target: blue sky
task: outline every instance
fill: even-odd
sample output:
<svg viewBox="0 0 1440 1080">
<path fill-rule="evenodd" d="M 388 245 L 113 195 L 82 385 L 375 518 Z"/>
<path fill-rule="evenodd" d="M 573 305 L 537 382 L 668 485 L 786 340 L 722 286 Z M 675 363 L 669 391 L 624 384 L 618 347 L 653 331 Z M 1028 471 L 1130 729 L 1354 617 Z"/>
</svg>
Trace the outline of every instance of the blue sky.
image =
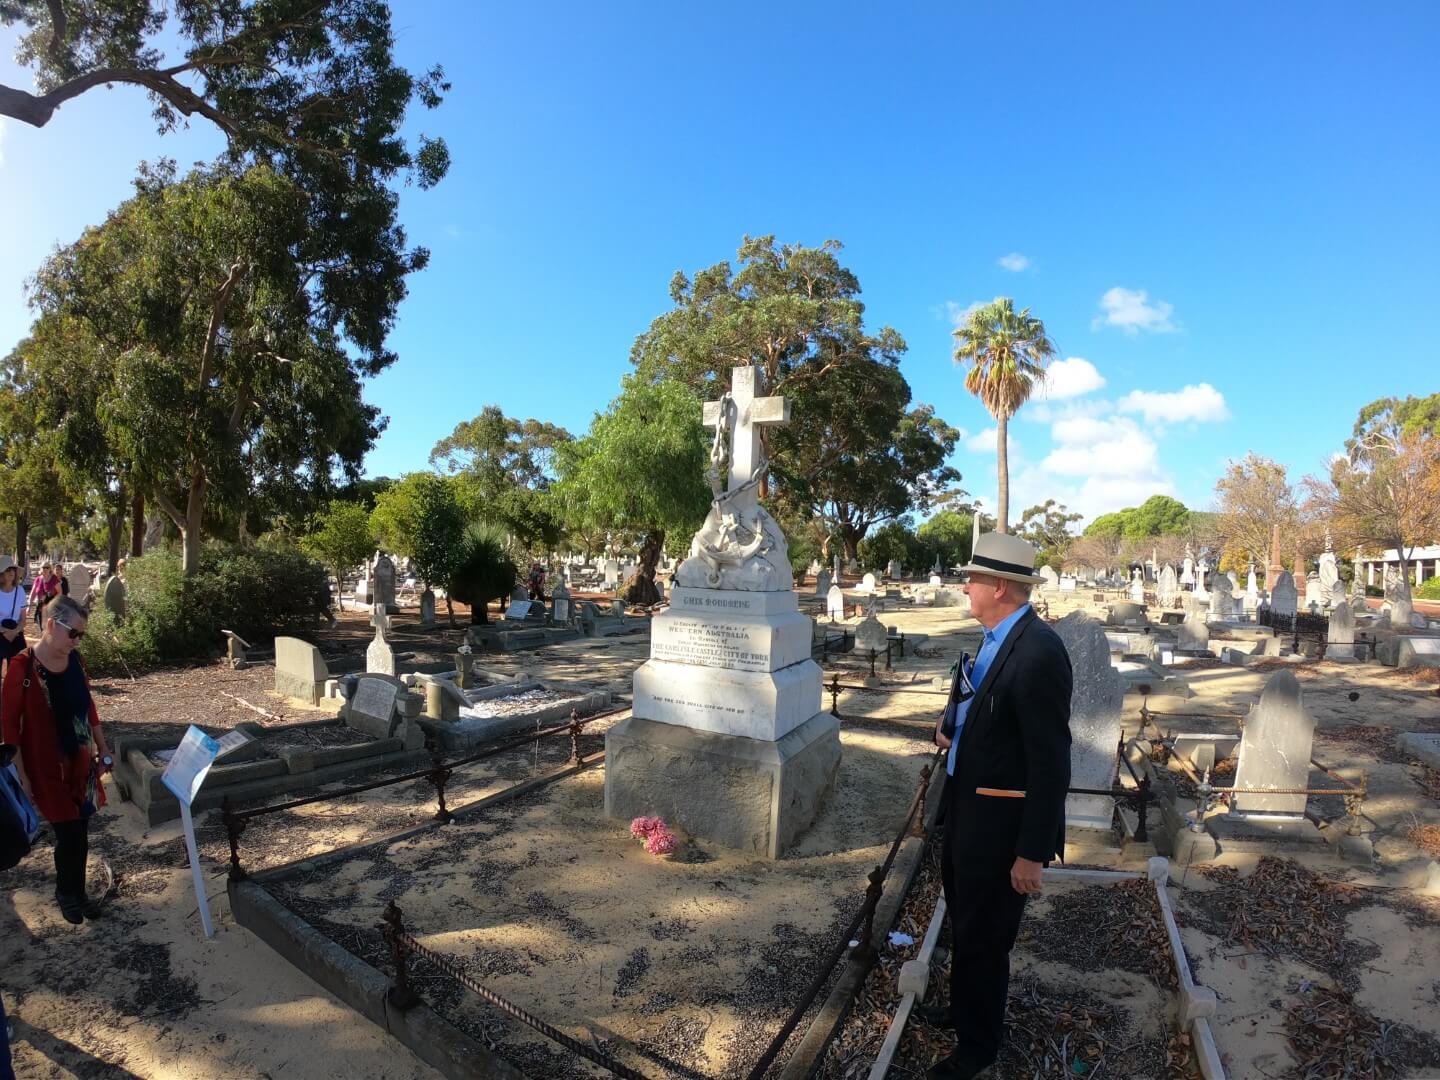
<svg viewBox="0 0 1440 1080">
<path fill-rule="evenodd" d="M 1013 511 L 1050 496 L 1092 515 L 1165 491 L 1206 509 L 1224 462 L 1252 450 L 1288 463 L 1296 476 L 1319 470 L 1345 437 L 1360 405 L 1381 395 L 1436 392 L 1440 294 L 1440 74 L 1440 5 L 1424 2 L 1385 5 L 921 4 L 521 5 L 418 2 L 395 3 L 398 53 L 414 70 L 442 62 L 455 87 L 441 111 L 414 116 L 413 129 L 448 139 L 455 167 L 436 190 L 404 192 L 401 215 L 413 241 L 432 248 L 431 267 L 413 278 L 392 342 L 401 360 L 365 391 L 391 419 L 367 469 L 389 475 L 424 466 L 432 444 L 489 403 L 581 431 L 617 390 L 633 338 L 667 307 L 670 275 L 730 258 L 746 232 L 809 244 L 836 237 L 863 286 L 869 324 L 895 326 L 911 346 L 902 366 L 916 395 L 968 434 L 954 456 L 969 491 L 994 497 L 993 422 L 965 392 L 950 357 L 952 320 L 972 303 L 1006 294 L 1044 319 L 1064 359 L 1050 400 L 1026 408 L 1012 424 Z M 0 348 L 8 349 L 29 326 L 21 284 L 55 243 L 68 242 L 125 196 L 137 161 L 167 154 L 185 163 L 212 155 L 220 138 L 204 125 L 160 139 L 139 91 L 92 92 L 66 105 L 41 132 L 0 120 Z M 14 83 L 13 38 L 0 34 L 0 82 Z"/>
</svg>

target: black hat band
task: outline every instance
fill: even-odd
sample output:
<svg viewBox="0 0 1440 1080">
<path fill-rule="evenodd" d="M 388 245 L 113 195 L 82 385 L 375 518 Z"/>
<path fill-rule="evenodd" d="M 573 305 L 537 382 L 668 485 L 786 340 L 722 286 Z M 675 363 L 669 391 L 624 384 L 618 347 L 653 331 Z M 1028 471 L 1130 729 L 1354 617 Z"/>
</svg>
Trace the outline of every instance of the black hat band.
<svg viewBox="0 0 1440 1080">
<path fill-rule="evenodd" d="M 976 555 L 970 560 L 974 565 L 1001 572 L 1022 575 L 1029 577 L 1035 576 L 1033 567 L 1027 567 L 1021 564 L 1006 562 L 984 556 Z"/>
</svg>

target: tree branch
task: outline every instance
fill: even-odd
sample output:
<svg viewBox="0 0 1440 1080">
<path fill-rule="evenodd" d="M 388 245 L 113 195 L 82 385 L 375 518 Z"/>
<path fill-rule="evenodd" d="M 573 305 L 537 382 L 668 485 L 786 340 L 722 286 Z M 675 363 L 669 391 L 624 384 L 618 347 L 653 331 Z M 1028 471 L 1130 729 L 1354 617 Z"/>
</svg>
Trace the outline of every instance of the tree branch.
<svg viewBox="0 0 1440 1080">
<path fill-rule="evenodd" d="M 43 95 L 36 95 L 0 84 L 0 115 L 8 116 L 38 128 L 46 125 L 60 105 L 98 86 L 118 83 L 142 86 L 163 99 L 187 116 L 197 114 L 206 117 L 230 137 L 240 134 L 240 126 L 228 116 L 215 108 L 172 76 L 193 66 L 188 64 L 162 70 L 134 68 L 102 68 L 77 77 Z"/>
<path fill-rule="evenodd" d="M 52 24 L 52 32 L 48 48 L 49 56 L 58 63 L 62 63 L 64 59 L 64 42 L 67 35 L 68 25 L 68 19 L 63 6 L 62 0 L 47 0 L 47 5 Z"/>
<path fill-rule="evenodd" d="M 157 491 L 152 496 L 153 500 L 170 519 L 177 529 L 184 533 L 187 524 L 184 517 L 172 501 L 162 492 Z"/>
</svg>

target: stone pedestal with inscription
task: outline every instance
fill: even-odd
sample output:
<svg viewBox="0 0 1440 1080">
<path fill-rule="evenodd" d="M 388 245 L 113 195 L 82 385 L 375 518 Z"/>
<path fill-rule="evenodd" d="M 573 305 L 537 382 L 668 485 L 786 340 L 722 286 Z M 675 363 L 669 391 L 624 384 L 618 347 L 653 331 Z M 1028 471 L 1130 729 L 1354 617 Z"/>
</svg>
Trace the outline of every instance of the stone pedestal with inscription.
<svg viewBox="0 0 1440 1080">
<path fill-rule="evenodd" d="M 652 619 L 651 659 L 635 673 L 632 716 L 606 734 L 606 814 L 622 819 L 655 814 L 690 834 L 765 857 L 777 858 L 813 823 L 834 782 L 841 755 L 838 722 L 821 708 L 822 672 L 811 658 L 812 620 L 798 610 L 783 533 L 755 499 L 755 486 L 765 466 L 760 450 L 759 425 L 784 423 L 789 418 L 781 399 L 756 397 L 758 374 L 751 368 L 736 368 L 731 392 L 705 408 L 705 422 L 717 430 L 710 477 L 715 503 L 677 576 L 669 608 Z M 729 488 L 720 489 L 720 466 L 728 460 Z"/>
</svg>

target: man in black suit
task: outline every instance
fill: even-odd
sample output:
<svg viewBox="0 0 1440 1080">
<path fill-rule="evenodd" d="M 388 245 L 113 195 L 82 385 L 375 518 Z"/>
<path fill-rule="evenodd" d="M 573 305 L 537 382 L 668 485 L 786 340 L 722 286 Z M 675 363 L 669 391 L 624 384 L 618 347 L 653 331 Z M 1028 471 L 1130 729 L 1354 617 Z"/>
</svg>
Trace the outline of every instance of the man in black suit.
<svg viewBox="0 0 1440 1080">
<path fill-rule="evenodd" d="M 965 657 L 958 665 L 949 701 L 936 728 L 936 743 L 947 750 L 946 832 L 942 866 L 944 892 L 952 931 L 949 1023 L 956 1029 L 957 1048 L 928 1071 L 929 1080 L 972 1080 L 996 1060 L 1003 1040 L 1010 957 L 1028 894 L 1040 892 L 1042 867 L 1063 851 L 1065 803 L 1070 773 L 1071 665 L 1062 641 L 1028 604 L 1031 586 L 1044 580 L 1034 573 L 1036 549 L 1021 539 L 1003 534 L 981 535 L 971 562 L 965 569 L 972 615 L 985 627 L 984 640 L 972 666 Z"/>
</svg>

